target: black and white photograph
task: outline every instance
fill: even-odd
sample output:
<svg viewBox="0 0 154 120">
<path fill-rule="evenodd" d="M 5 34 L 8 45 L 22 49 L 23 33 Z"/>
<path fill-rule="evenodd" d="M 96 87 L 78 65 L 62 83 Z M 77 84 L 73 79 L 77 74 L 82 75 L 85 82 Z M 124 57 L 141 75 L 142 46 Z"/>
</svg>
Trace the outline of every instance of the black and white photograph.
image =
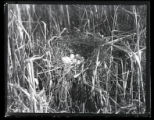
<svg viewBox="0 0 154 120">
<path fill-rule="evenodd" d="M 147 89 L 146 83 L 151 81 L 147 79 L 147 42 L 149 42 L 147 31 L 148 31 L 147 23 L 148 13 L 148 8 L 147 4 L 96 4 L 36 4 L 38 3 L 30 4 L 17 4 L 7 4 L 7 60 L 6 105 L 6 114 L 14 113 L 66 113 L 73 114 L 78 113 L 108 115 L 144 115 L 149 107 L 151 106 L 151 101 L 146 96 L 151 94 Z M 149 85 L 149 90 L 151 89 Z"/>
</svg>

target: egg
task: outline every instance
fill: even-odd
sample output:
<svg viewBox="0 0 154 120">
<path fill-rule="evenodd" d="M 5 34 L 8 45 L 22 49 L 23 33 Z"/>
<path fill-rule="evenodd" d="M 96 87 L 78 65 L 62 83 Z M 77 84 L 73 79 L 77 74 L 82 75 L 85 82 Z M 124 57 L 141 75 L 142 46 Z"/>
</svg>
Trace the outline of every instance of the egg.
<svg viewBox="0 0 154 120">
<path fill-rule="evenodd" d="M 77 53 L 75 57 L 77 58 L 75 59 L 80 59 L 82 57 L 78 54 Z"/>
<path fill-rule="evenodd" d="M 70 59 L 72 59 L 73 60 L 75 56 L 74 54 L 70 54 Z"/>
</svg>

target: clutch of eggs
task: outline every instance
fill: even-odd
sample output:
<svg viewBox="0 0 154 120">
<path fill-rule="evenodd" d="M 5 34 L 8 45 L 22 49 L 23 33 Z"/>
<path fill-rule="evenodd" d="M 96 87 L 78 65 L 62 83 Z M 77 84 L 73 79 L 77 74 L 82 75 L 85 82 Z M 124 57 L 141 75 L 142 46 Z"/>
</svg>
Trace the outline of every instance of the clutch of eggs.
<svg viewBox="0 0 154 120">
<path fill-rule="evenodd" d="M 77 65 L 82 63 L 84 60 L 85 59 L 78 54 L 74 55 L 75 54 L 70 54 L 70 57 L 66 56 L 62 57 L 62 60 L 64 64 L 77 64 Z"/>
</svg>

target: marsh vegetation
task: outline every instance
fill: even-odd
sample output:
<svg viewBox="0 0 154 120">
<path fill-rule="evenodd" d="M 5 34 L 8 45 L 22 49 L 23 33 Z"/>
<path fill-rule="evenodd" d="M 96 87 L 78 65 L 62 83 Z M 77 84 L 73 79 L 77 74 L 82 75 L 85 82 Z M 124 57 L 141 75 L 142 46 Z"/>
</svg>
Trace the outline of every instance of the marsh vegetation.
<svg viewBox="0 0 154 120">
<path fill-rule="evenodd" d="M 147 9 L 146 5 L 51 5 L 29 4 L 8 4 L 8 27 L 7 58 L 8 62 L 7 69 L 7 111 L 15 113 L 17 112 L 22 113 L 91 113 L 114 114 L 144 114 L 146 109 L 145 87 L 146 75 L 146 39 L 147 26 L 146 28 Z"/>
</svg>

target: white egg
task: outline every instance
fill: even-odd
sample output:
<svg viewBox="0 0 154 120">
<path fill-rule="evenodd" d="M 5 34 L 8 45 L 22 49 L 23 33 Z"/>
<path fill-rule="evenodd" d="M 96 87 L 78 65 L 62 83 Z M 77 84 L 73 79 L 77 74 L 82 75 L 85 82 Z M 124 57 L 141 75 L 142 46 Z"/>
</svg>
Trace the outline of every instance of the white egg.
<svg viewBox="0 0 154 120">
<path fill-rule="evenodd" d="M 70 54 L 70 59 L 74 59 L 75 55 L 74 57 L 74 54 Z"/>
<path fill-rule="evenodd" d="M 76 58 L 79 59 L 82 57 L 78 54 L 76 54 Z"/>
</svg>

